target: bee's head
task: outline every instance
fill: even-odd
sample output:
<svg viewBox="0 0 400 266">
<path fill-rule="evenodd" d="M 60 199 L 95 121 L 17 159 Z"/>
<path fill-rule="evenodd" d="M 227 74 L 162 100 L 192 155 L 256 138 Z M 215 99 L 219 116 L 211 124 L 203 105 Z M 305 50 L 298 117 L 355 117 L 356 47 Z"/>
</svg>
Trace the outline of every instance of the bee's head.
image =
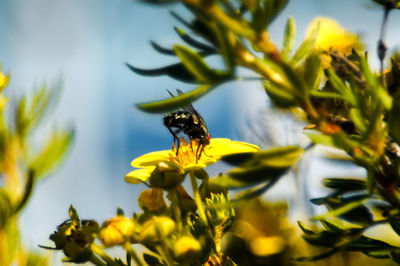
<svg viewBox="0 0 400 266">
<path fill-rule="evenodd" d="M 203 145 L 209 145 L 210 144 L 211 136 L 208 132 L 204 141 Z"/>
</svg>

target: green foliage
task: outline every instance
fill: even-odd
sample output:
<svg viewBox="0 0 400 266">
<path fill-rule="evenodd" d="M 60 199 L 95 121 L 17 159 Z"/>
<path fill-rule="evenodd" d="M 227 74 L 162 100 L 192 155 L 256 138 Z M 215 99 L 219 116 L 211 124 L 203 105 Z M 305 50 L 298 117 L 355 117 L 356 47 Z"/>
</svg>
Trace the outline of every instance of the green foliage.
<svg viewBox="0 0 400 266">
<path fill-rule="evenodd" d="M 47 265 L 49 259 L 38 252 L 27 250 L 21 242 L 18 224 L 18 215 L 28 203 L 39 178 L 46 176 L 56 169 L 61 163 L 67 152 L 72 140 L 72 130 L 60 130 L 44 141 L 43 148 L 38 151 L 32 147 L 38 146 L 32 141 L 32 136 L 45 117 L 55 99 L 56 88 L 48 90 L 44 86 L 34 92 L 31 96 L 25 95 L 17 99 L 16 105 L 7 106 L 8 99 L 3 92 L 9 81 L 9 77 L 0 72 L 0 175 L 0 250 L 0 265 L 12 265 L 16 263 L 23 265 Z"/>
<path fill-rule="evenodd" d="M 390 59 L 390 69 L 384 70 L 385 57 L 384 32 L 380 36 L 379 52 L 382 67 L 379 74 L 371 69 L 358 37 L 326 19 L 315 21 L 304 40 L 293 50 L 296 32 L 295 21 L 289 17 L 283 30 L 283 46 L 279 50 L 269 38 L 268 27 L 284 8 L 289 1 L 269 0 L 239 0 L 235 1 L 181 0 L 194 17 L 188 21 L 172 11 L 172 15 L 184 26 L 174 29 L 184 44 L 176 44 L 171 48 L 152 42 L 153 48 L 162 55 L 172 56 L 177 60 L 174 64 L 153 69 L 143 69 L 128 64 L 129 69 L 138 74 L 148 76 L 166 75 L 179 81 L 197 84 L 196 89 L 165 100 L 138 104 L 138 108 L 146 112 L 161 113 L 175 110 L 195 101 L 225 82 L 244 79 L 236 69 L 243 68 L 254 72 L 274 106 L 283 109 L 294 117 L 301 117 L 307 125 L 305 134 L 311 139 L 307 147 L 294 146 L 274 147 L 267 150 L 224 151 L 218 155 L 205 153 L 212 150 L 212 140 L 193 136 L 197 128 L 206 131 L 196 114 L 192 114 L 193 122 L 184 123 L 179 121 L 177 128 L 189 136 L 189 140 L 168 154 L 157 152 L 144 155 L 149 161 L 134 161 L 132 165 L 141 168 L 127 175 L 133 179 L 132 183 L 143 182 L 150 188 L 139 196 L 139 205 L 144 210 L 129 217 L 119 215 L 104 222 L 100 230 L 94 226 L 87 226 L 71 206 L 69 219 L 50 237 L 55 243 L 55 248 L 63 250 L 67 261 L 79 263 L 89 261 L 98 265 L 131 265 L 132 261 L 139 265 L 233 265 L 247 262 L 252 265 L 281 265 L 283 261 L 289 265 L 294 261 L 314 261 L 340 255 L 343 251 L 361 254 L 377 259 L 389 259 L 400 264 L 400 249 L 384 239 L 375 239 L 365 235 L 366 231 L 377 225 L 390 226 L 395 234 L 400 235 L 400 125 L 397 117 L 400 107 L 400 56 L 395 54 Z M 317 145 L 333 147 L 347 157 L 345 162 L 364 169 L 365 176 L 355 179 L 350 172 L 344 177 L 333 177 L 322 180 L 327 194 L 310 200 L 314 205 L 323 206 L 328 210 L 311 217 L 312 226 L 308 227 L 299 221 L 303 239 L 309 244 L 320 248 L 314 253 L 298 254 L 300 241 L 291 239 L 294 235 L 283 232 L 284 218 L 273 224 L 276 213 L 262 204 L 255 212 L 250 199 L 261 196 L 289 172 L 295 173 L 303 155 Z M 64 155 L 71 138 L 71 133 L 55 135 L 34 158 L 29 166 L 37 174 L 46 175 Z M 41 117 L 41 102 L 22 100 L 18 106 L 17 133 L 24 137 L 37 122 L 29 116 L 32 112 Z M 96 237 L 107 247 L 121 245 L 127 253 L 126 261 L 109 257 L 95 242 Z M 211 179 L 204 168 L 222 158 L 232 168 Z M 382 27 L 384 31 L 389 10 L 399 8 L 399 0 L 374 0 L 384 6 L 385 18 Z M 210 55 L 224 63 L 224 69 L 215 69 L 207 59 Z M 131 245 L 140 244 L 147 248 L 142 261 Z M 188 173 L 192 189 L 192 197 L 181 185 Z M 231 189 L 242 190 L 231 200 L 229 194 Z M 158 6 L 172 1 L 145 1 Z M 224 236 L 230 249 L 224 250 L 221 243 Z M 282 260 L 281 256 L 292 257 L 292 261 Z M 9 135 L 0 131 L 2 139 Z M 165 192 L 170 203 L 164 202 Z M 44 103 L 49 96 L 43 93 Z M 48 160 L 43 167 L 43 157 Z"/>
</svg>

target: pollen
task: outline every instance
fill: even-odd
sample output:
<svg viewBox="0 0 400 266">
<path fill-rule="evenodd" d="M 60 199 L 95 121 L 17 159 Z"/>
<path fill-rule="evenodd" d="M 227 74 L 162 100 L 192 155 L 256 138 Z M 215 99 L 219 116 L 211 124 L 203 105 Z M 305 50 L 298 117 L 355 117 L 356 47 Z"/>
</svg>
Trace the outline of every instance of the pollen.
<svg viewBox="0 0 400 266">
<path fill-rule="evenodd" d="M 178 163 L 183 166 L 188 165 L 192 163 L 196 163 L 197 161 L 196 155 L 195 151 L 197 150 L 199 144 L 197 141 L 191 140 L 189 144 L 182 136 L 180 139 L 180 143 L 178 152 L 177 156 L 173 156 L 175 155 L 177 150 L 174 142 L 173 149 L 173 154 L 170 155 L 172 160 L 174 160 Z"/>
</svg>

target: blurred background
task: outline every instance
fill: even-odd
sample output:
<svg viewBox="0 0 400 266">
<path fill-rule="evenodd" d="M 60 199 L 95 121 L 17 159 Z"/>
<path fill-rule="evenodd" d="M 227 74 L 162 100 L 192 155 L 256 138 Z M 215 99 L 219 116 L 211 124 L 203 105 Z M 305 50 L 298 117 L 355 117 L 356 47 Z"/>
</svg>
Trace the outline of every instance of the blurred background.
<svg viewBox="0 0 400 266">
<path fill-rule="evenodd" d="M 59 102 L 45 125 L 43 132 L 37 136 L 38 140 L 45 138 L 47 130 L 72 124 L 76 130 L 75 141 L 64 165 L 52 176 L 39 184 L 30 203 L 23 213 L 21 223 L 23 236 L 28 247 L 35 247 L 39 244 L 49 245 L 47 238 L 57 225 L 64 221 L 70 204 L 74 205 L 82 218 L 104 220 L 115 215 L 116 207 L 122 207 L 128 215 L 137 209 L 137 197 L 144 186 L 124 183 L 124 176 L 131 170 L 130 163 L 135 157 L 151 151 L 170 148 L 173 140 L 161 120 L 162 115 L 152 115 L 143 113 L 134 108 L 134 104 L 169 97 L 166 91 L 179 88 L 186 91 L 194 87 L 165 77 L 150 78 L 136 75 L 126 67 L 125 62 L 143 68 L 159 67 L 175 62 L 173 57 L 161 56 L 151 48 L 149 41 L 153 40 L 166 47 L 180 42 L 172 26 L 181 26 L 168 12 L 173 10 L 186 18 L 191 17 L 180 5 L 171 5 L 160 8 L 129 0 L 0 0 L 0 60 L 4 71 L 11 71 L 11 80 L 6 92 L 12 100 L 24 93 L 46 84 L 51 85 L 61 80 L 63 85 Z M 277 132 L 276 144 L 301 143 L 301 124 L 280 123 L 281 116 L 268 110 L 269 102 L 265 93 L 257 82 L 237 82 L 223 85 L 194 104 L 205 119 L 213 137 L 226 137 L 237 140 L 249 140 L 248 119 L 261 119 L 266 132 Z M 383 12 L 369 0 L 292 0 L 281 16 L 270 27 L 271 37 L 279 47 L 286 18 L 292 15 L 297 23 L 297 46 L 303 38 L 308 24 L 317 16 L 327 16 L 338 20 L 343 27 L 360 35 L 369 53 L 370 60 L 377 68 L 376 47 Z M 317 195 L 321 189 L 318 180 L 332 170 L 321 160 L 314 160 L 304 169 L 304 176 L 311 187 L 311 193 Z M 395 11 L 389 19 L 387 43 L 390 53 L 397 50 L 400 39 L 397 26 L 400 22 L 400 13 Z M 281 180 L 271 193 L 272 197 L 290 198 L 296 191 L 296 183 L 289 178 Z M 221 170 L 220 166 L 213 166 L 210 171 L 214 174 Z M 354 172 L 361 176 L 363 171 Z"/>
</svg>

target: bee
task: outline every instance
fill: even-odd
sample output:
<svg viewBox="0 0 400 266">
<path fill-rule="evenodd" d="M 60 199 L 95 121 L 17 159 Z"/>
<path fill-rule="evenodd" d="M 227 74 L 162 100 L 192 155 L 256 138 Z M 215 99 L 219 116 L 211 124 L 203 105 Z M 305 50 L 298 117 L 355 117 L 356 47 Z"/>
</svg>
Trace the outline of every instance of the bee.
<svg viewBox="0 0 400 266">
<path fill-rule="evenodd" d="M 206 124 L 201 116 L 194 108 L 191 104 L 187 104 L 187 105 L 183 107 L 183 110 L 173 112 L 163 117 L 163 122 L 164 124 L 173 136 L 174 140 L 173 141 L 177 148 L 176 154 L 178 154 L 180 141 L 178 135 L 181 131 L 189 137 L 190 142 L 194 141 L 198 141 L 198 146 L 195 154 L 196 156 L 196 160 L 200 158 L 204 150 L 205 146 L 209 145 L 211 136 L 208 132 Z M 177 93 L 180 95 L 184 94 L 181 90 L 177 89 Z M 172 97 L 176 97 L 168 90 L 167 91 Z"/>
</svg>

